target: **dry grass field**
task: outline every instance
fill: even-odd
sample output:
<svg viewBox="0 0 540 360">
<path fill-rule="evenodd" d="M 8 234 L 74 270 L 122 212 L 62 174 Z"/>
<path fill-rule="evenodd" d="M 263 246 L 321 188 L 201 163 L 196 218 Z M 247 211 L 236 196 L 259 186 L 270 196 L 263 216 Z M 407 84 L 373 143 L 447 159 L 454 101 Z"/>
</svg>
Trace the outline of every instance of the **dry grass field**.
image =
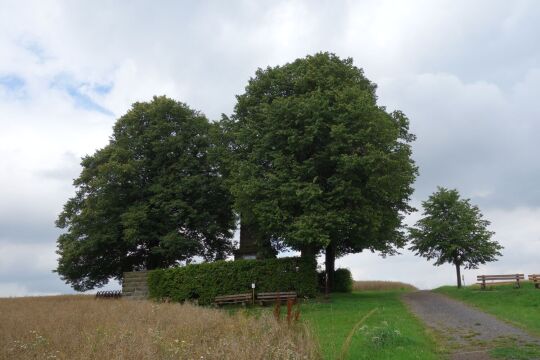
<svg viewBox="0 0 540 360">
<path fill-rule="evenodd" d="M 376 291 L 399 290 L 417 290 L 417 288 L 412 285 L 400 282 L 388 281 L 353 281 L 353 291 Z"/>
<path fill-rule="evenodd" d="M 108 300 L 97 300 L 90 296 L 56 296 L 44 297 L 0 299 L 0 359 L 294 359 L 319 359 L 317 342 L 305 325 L 297 324 L 290 327 L 276 321 L 270 314 L 257 317 L 249 317 L 241 312 L 232 315 L 220 310 L 177 304 L 160 304 L 144 301 Z"/>
</svg>

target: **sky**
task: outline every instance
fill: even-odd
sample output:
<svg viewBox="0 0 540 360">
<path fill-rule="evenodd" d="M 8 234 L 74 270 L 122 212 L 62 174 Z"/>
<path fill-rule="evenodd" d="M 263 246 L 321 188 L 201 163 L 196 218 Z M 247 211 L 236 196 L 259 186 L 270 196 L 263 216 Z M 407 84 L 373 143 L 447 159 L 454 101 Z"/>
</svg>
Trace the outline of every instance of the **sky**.
<svg viewBox="0 0 540 360">
<path fill-rule="evenodd" d="M 108 144 L 114 122 L 137 101 L 149 101 L 153 95 L 165 95 L 186 103 L 215 121 L 223 113 L 231 115 L 236 99 L 259 67 L 281 65 L 320 51 L 330 51 L 343 58 L 350 57 L 377 86 L 378 102 L 389 110 L 400 109 L 408 116 L 417 139 L 413 146 L 413 156 L 420 170 L 411 204 L 421 210 L 421 203 L 440 186 L 455 188 L 480 207 L 497 239 L 505 248 L 499 261 L 464 272 L 466 284 L 474 281 L 476 275 L 484 273 L 538 273 L 540 240 L 540 161 L 539 122 L 540 74 L 540 1 L 476 1 L 312 1 L 20 1 L 0 0 L 0 297 L 69 293 L 74 291 L 51 271 L 57 266 L 56 240 L 61 231 L 53 224 L 64 204 L 74 193 L 73 180 L 80 172 L 80 158 Z M 346 256 L 338 260 L 336 265 L 349 268 L 357 280 L 395 280 L 408 282 L 425 289 L 455 282 L 454 268 L 449 265 L 437 267 L 404 249 L 401 255 L 384 258 L 370 252 Z M 421 215 L 418 211 L 406 219 L 412 225 Z"/>
</svg>

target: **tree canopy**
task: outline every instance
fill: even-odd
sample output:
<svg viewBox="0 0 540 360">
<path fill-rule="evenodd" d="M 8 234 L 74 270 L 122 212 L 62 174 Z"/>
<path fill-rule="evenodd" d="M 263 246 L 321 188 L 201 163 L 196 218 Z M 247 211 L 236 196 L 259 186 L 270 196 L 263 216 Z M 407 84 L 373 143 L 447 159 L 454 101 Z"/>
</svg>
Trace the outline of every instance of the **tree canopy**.
<svg viewBox="0 0 540 360">
<path fill-rule="evenodd" d="M 220 173 L 218 160 L 214 154 L 213 127 L 203 115 L 184 104 L 164 97 L 154 97 L 153 101 L 133 104 L 132 108 L 116 122 L 109 145 L 82 159 L 82 172 L 74 182 L 77 194 L 67 202 L 57 221 L 57 226 L 66 230 L 58 239 L 59 264 L 56 271 L 77 290 L 86 290 L 105 284 L 112 276 L 120 280 L 122 272 L 143 268 L 165 267 L 198 256 L 208 259 L 222 259 L 232 251 L 231 237 L 234 226 L 233 201 Z"/>
<path fill-rule="evenodd" d="M 502 246 L 491 238 L 494 233 L 488 230 L 490 222 L 484 219 L 478 206 L 472 205 L 469 199 L 461 199 L 457 190 L 449 190 L 440 186 L 437 191 L 422 203 L 424 209 L 423 216 L 409 231 L 412 242 L 411 250 L 415 251 L 417 255 L 422 256 L 430 260 L 434 259 L 436 267 L 446 263 L 455 264 L 458 287 L 461 287 L 460 269 L 462 265 L 467 269 L 476 269 L 480 264 L 495 261 L 497 256 L 501 256 Z"/>
<path fill-rule="evenodd" d="M 222 125 L 230 139 L 229 148 L 232 154 L 231 186 L 239 213 L 253 222 L 275 244 L 284 244 L 292 248 L 313 253 L 327 248 L 327 264 L 337 256 L 367 249 L 391 254 L 406 241 L 402 225 L 403 215 L 412 210 L 408 204 L 417 170 L 411 156 L 410 142 L 415 138 L 409 131 L 407 118 L 401 111 L 387 112 L 385 108 L 377 105 L 376 86 L 365 77 L 362 70 L 354 66 L 351 59 L 342 59 L 330 53 L 318 53 L 282 66 L 259 69 L 249 82 L 243 95 L 238 96 L 233 116 L 223 119 Z"/>
</svg>

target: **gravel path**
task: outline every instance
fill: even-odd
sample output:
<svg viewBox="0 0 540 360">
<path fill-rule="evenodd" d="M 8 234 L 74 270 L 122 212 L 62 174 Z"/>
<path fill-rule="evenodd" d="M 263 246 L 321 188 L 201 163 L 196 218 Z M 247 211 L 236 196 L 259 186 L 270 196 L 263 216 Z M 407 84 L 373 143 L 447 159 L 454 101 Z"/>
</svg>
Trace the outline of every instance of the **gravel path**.
<svg viewBox="0 0 540 360">
<path fill-rule="evenodd" d="M 431 328 L 448 340 L 450 348 L 456 350 L 451 359 L 490 359 L 485 349 L 493 347 L 493 342 L 504 341 L 511 341 L 518 344 L 531 343 L 540 344 L 540 339 L 533 337 L 525 332 L 494 317 L 458 301 L 439 294 L 428 291 L 420 291 L 404 294 L 403 299 L 410 309 L 414 313 Z"/>
</svg>

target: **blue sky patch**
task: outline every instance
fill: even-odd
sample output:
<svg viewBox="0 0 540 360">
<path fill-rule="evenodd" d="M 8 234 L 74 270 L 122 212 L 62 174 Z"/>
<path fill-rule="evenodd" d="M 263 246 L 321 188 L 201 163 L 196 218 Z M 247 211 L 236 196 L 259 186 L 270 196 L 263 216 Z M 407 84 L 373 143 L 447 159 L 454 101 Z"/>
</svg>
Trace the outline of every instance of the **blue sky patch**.
<svg viewBox="0 0 540 360">
<path fill-rule="evenodd" d="M 36 41 L 24 41 L 21 46 L 33 55 L 42 63 L 49 59 L 46 54 L 46 52 L 43 46 Z"/>
<path fill-rule="evenodd" d="M 83 82 L 77 82 L 69 75 L 60 75 L 51 83 L 51 87 L 65 91 L 71 98 L 74 102 L 75 106 L 86 110 L 99 112 L 106 115 L 114 115 L 110 110 L 98 104 L 89 96 L 82 91 L 82 88 L 88 86 L 88 84 Z M 90 88 L 98 94 L 105 94 L 109 92 L 113 85 L 103 85 L 99 84 Z"/>
<path fill-rule="evenodd" d="M 104 95 L 109 94 L 113 87 L 113 84 L 111 83 L 107 84 L 98 84 L 94 85 L 93 90 L 97 93 L 101 95 Z"/>
<path fill-rule="evenodd" d="M 4 87 L 9 91 L 13 92 L 17 92 L 23 89 L 26 83 L 24 79 L 19 76 L 12 74 L 8 74 L 10 75 L 0 75 L 0 86 Z"/>
</svg>

